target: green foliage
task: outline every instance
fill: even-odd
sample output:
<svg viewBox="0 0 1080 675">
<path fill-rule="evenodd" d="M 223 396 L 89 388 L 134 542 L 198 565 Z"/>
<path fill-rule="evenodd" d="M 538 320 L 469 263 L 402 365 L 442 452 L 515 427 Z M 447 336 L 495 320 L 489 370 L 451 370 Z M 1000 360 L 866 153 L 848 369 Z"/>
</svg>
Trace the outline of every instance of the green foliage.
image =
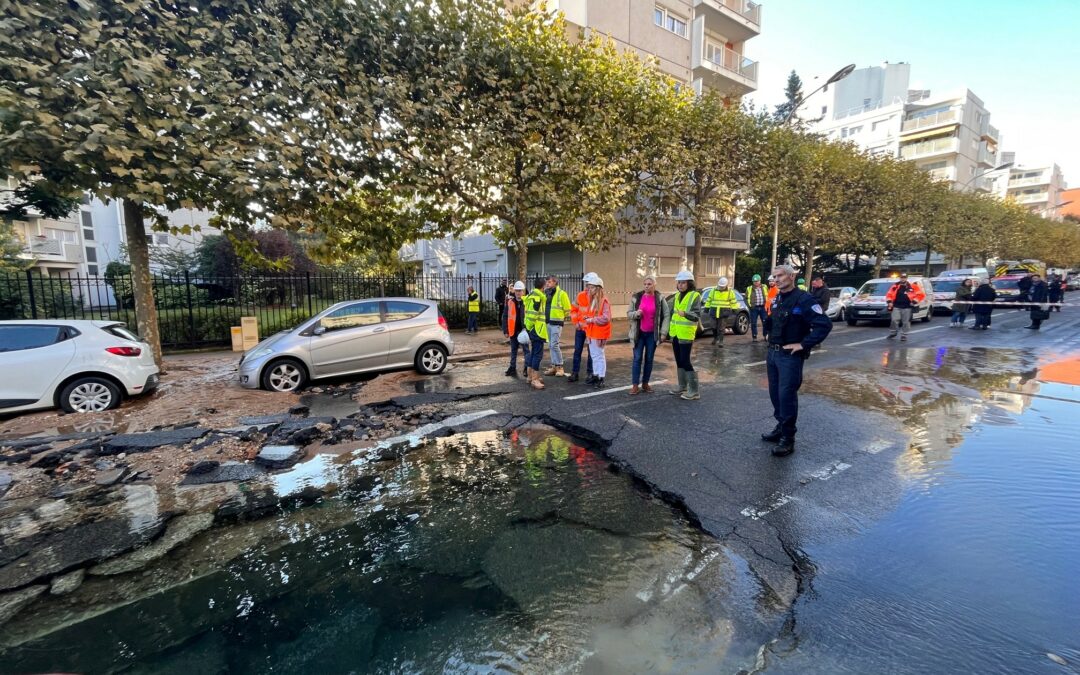
<svg viewBox="0 0 1080 675">
<path fill-rule="evenodd" d="M 0 219 L 0 275 L 14 273 L 24 270 L 29 262 L 19 257 L 24 247 L 23 242 L 15 232 L 13 224 L 7 220 Z"/>
</svg>

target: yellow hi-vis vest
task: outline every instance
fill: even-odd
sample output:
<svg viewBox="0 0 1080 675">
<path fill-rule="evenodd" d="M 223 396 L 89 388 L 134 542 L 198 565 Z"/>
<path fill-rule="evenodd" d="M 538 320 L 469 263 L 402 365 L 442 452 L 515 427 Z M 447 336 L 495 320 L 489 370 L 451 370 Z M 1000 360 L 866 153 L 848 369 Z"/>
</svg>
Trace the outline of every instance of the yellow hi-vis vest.
<svg viewBox="0 0 1080 675">
<path fill-rule="evenodd" d="M 534 289 L 529 295 L 524 298 L 525 314 L 525 326 L 527 331 L 530 331 L 546 341 L 548 335 L 547 326 L 544 316 L 546 310 L 547 298 L 543 291 L 539 289 Z"/>
<path fill-rule="evenodd" d="M 715 288 L 709 294 L 707 302 L 707 309 L 711 309 L 715 312 L 714 316 L 719 317 L 723 309 L 738 310 L 738 301 L 735 293 L 732 289 L 722 290 Z"/>
<path fill-rule="evenodd" d="M 551 307 L 549 320 L 552 322 L 563 323 L 571 310 L 572 306 L 569 296 L 566 291 L 557 287 L 555 292 L 551 299 Z"/>
<path fill-rule="evenodd" d="M 669 326 L 669 336 L 677 338 L 681 341 L 693 341 L 696 337 L 698 325 L 696 321 L 692 321 L 673 312 Z M 691 291 L 684 294 L 680 301 L 677 297 L 673 299 L 674 310 L 687 312 L 700 297 L 700 293 L 696 291 Z"/>
<path fill-rule="evenodd" d="M 479 294 L 475 291 L 468 295 L 468 311 L 471 313 L 478 313 L 480 310 L 480 303 Z"/>
</svg>

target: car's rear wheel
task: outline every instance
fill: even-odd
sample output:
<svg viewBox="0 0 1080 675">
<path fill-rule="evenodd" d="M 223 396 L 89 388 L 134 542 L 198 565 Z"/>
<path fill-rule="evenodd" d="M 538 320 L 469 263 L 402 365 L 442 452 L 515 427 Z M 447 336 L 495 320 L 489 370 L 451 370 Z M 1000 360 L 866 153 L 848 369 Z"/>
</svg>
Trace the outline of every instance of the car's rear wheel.
<svg viewBox="0 0 1080 675">
<path fill-rule="evenodd" d="M 59 399 L 60 407 L 65 411 L 69 413 L 100 412 L 117 407 L 123 398 L 118 386 L 111 381 L 103 378 L 90 376 L 77 379 L 64 386 Z"/>
<path fill-rule="evenodd" d="M 845 307 L 841 307 L 838 313 L 838 321 L 847 321 L 847 312 Z"/>
<path fill-rule="evenodd" d="M 920 320 L 924 323 L 931 321 L 931 320 L 933 316 L 933 308 L 931 307 L 927 312 L 926 316 L 925 316 Z"/>
<path fill-rule="evenodd" d="M 849 317 L 845 319 L 848 326 L 856 326 L 857 324 L 857 320 L 853 318 Z"/>
<path fill-rule="evenodd" d="M 422 374 L 431 375 L 439 374 L 446 368 L 448 361 L 448 354 L 446 348 L 439 344 L 430 343 L 423 346 L 417 353 L 415 360 L 415 369 Z"/>
<path fill-rule="evenodd" d="M 261 383 L 264 389 L 280 392 L 292 392 L 301 389 L 307 381 L 308 377 L 306 369 L 301 363 L 292 359 L 279 359 L 268 364 L 262 372 Z"/>
<path fill-rule="evenodd" d="M 750 323 L 748 313 L 740 312 L 736 317 L 733 327 L 733 332 L 737 335 L 744 335 L 750 330 Z"/>
</svg>

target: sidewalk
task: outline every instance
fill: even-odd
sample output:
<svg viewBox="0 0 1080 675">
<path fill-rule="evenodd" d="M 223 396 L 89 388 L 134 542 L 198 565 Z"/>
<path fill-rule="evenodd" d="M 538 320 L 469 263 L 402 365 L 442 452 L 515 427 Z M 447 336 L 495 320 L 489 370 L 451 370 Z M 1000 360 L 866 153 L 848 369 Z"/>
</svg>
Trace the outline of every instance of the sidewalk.
<svg viewBox="0 0 1080 675">
<path fill-rule="evenodd" d="M 507 338 L 496 328 L 481 328 L 476 335 L 467 335 L 463 330 L 454 330 L 450 332 L 455 344 L 455 354 L 451 357 L 451 361 L 464 361 L 507 356 L 508 352 Z M 608 342 L 613 343 L 628 342 L 628 319 L 623 318 L 612 320 L 612 339 Z M 565 348 L 568 344 L 572 350 L 574 342 L 573 326 L 567 323 L 560 342 Z"/>
</svg>

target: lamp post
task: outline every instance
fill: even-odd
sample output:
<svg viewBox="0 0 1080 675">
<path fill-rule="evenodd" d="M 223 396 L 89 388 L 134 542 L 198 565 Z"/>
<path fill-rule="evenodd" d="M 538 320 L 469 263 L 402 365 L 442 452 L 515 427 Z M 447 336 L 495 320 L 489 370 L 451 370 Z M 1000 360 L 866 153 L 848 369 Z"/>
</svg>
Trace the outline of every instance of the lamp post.
<svg viewBox="0 0 1080 675">
<path fill-rule="evenodd" d="M 1015 162 L 1007 162 L 991 169 L 984 171 L 973 176 L 967 181 L 961 185 L 961 189 L 968 186 L 977 179 L 986 175 L 1012 167 Z"/>
<path fill-rule="evenodd" d="M 811 97 L 815 94 L 826 89 L 828 85 L 838 82 L 848 76 L 856 69 L 856 64 L 850 64 L 832 74 L 825 83 L 808 95 L 800 97 L 781 122 L 781 126 L 785 126 L 790 123 L 798 109 Z M 780 211 L 779 203 L 775 206 L 770 269 L 770 275 L 777 263 L 778 239 Z"/>
</svg>

